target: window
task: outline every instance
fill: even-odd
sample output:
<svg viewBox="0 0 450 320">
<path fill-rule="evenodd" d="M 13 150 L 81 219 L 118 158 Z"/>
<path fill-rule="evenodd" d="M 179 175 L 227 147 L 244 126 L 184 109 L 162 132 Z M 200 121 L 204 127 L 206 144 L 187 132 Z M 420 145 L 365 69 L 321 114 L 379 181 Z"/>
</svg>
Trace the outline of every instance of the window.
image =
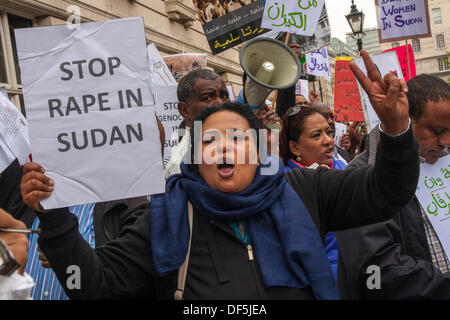
<svg viewBox="0 0 450 320">
<path fill-rule="evenodd" d="M 450 64 L 448 60 L 448 56 L 446 57 L 442 57 L 438 58 L 438 61 L 439 71 L 443 71 L 448 70 L 450 69 Z"/>
<path fill-rule="evenodd" d="M 445 46 L 445 40 L 444 35 L 440 34 L 436 36 L 436 42 L 437 48 L 444 48 Z"/>
<path fill-rule="evenodd" d="M 433 8 L 432 11 L 432 16 L 434 24 L 441 24 L 442 22 L 441 9 L 439 8 Z"/>
<path fill-rule="evenodd" d="M 421 44 L 419 39 L 413 39 L 412 42 L 412 48 L 414 52 L 420 52 L 421 50 Z"/>
<path fill-rule="evenodd" d="M 7 89 L 8 95 L 13 104 L 20 108 L 23 113 L 24 111 L 24 107 L 20 74 L 20 70 L 19 68 L 14 29 L 19 28 L 32 27 L 32 21 L 23 17 L 11 14 L 0 10 L 0 86 L 5 86 Z"/>
</svg>

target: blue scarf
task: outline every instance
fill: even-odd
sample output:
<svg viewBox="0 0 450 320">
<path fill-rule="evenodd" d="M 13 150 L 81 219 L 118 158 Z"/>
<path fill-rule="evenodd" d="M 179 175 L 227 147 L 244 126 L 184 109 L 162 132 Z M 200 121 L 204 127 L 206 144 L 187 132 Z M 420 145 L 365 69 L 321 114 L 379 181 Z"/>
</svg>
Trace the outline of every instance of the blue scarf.
<svg viewBox="0 0 450 320">
<path fill-rule="evenodd" d="M 152 196 L 151 201 L 151 243 L 153 260 L 157 273 L 162 276 L 180 268 L 186 257 L 190 233 L 187 210 L 187 200 L 190 200 L 197 213 L 203 214 L 211 218 L 229 222 L 246 220 L 254 247 L 257 260 L 266 287 L 283 286 L 298 288 L 311 287 L 316 299 L 338 299 L 337 287 L 319 234 L 304 204 L 295 192 L 287 183 L 284 176 L 284 167 L 278 158 L 271 156 L 270 161 L 279 161 L 279 171 L 273 175 L 261 175 L 258 167 L 253 183 L 246 189 L 238 193 L 229 194 L 210 188 L 197 172 L 192 172 L 186 164 L 181 163 L 181 173 L 169 177 L 166 184 L 166 193 Z"/>
</svg>

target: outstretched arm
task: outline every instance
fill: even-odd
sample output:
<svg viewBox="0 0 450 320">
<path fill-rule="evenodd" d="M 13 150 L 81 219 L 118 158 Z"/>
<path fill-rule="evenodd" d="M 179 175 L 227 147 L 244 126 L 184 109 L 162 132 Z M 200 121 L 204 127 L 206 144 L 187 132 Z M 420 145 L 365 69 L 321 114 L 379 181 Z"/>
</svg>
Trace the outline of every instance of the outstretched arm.
<svg viewBox="0 0 450 320">
<path fill-rule="evenodd" d="M 53 188 L 51 181 L 45 174 L 41 166 L 36 163 L 27 163 L 24 167 L 21 189 L 24 201 L 38 212 L 40 222 L 41 234 L 39 238 L 39 246 L 53 269 L 66 293 L 72 299 L 106 299 L 129 298 L 144 295 L 152 298 L 154 294 L 153 288 L 154 278 L 152 258 L 150 243 L 150 213 L 147 206 L 138 205 L 128 210 L 134 210 L 139 217 L 135 224 L 124 228 L 120 237 L 93 250 L 78 232 L 78 219 L 65 208 L 47 211 L 39 209 L 39 201 L 49 196 Z M 79 283 L 75 276 L 70 277 L 79 270 Z"/>
</svg>

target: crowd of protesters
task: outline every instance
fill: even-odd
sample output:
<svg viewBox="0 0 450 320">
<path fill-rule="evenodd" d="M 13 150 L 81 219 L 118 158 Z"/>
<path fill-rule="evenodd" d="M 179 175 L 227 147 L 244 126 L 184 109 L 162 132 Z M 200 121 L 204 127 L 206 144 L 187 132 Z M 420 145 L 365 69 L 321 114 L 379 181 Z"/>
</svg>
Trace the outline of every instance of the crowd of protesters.
<svg viewBox="0 0 450 320">
<path fill-rule="evenodd" d="M 166 167 L 166 193 L 157 195 L 98 203 L 45 211 L 38 202 L 50 196 L 56 186 L 38 163 L 30 162 L 21 167 L 15 162 L 0 177 L 0 205 L 6 211 L 0 211 L 0 227 L 18 227 L 41 228 L 40 235 L 31 235 L 27 240 L 22 234 L 10 234 L 7 239 L 22 267 L 20 272 L 31 276 L 35 284 L 31 294 L 34 299 L 124 299 L 133 298 L 166 299 L 361 299 L 369 298 L 450 299 L 450 263 L 426 215 L 414 196 L 419 175 L 419 161 L 433 163 L 446 154 L 450 143 L 450 90 L 448 84 L 434 76 L 420 75 L 405 83 L 390 73 L 382 79 L 369 55 L 361 51 L 369 75 L 364 75 L 355 64 L 351 64 L 352 70 L 366 92 L 382 123 L 368 133 L 366 123 L 349 123 L 338 147 L 334 142 L 335 122 L 333 112 L 314 95 L 309 100 L 302 96 L 296 97 L 296 104 L 280 106 L 281 114 L 265 106 L 257 116 L 246 106 L 230 102 L 227 88 L 220 76 L 207 69 L 194 70 L 180 80 L 177 91 L 179 112 L 183 116 L 186 130 Z M 376 264 L 381 267 L 381 289 L 372 291 L 367 288 L 367 266 Z M 268 134 L 267 144 L 261 143 L 259 135 L 246 135 L 249 130 L 258 132 L 274 122 L 282 122 L 280 135 Z M 219 6 L 227 13 L 233 1 L 197 1 L 206 19 L 208 5 Z M 250 161 L 266 151 L 260 146 L 276 143 L 279 138 L 279 152 L 267 155 L 266 162 Z M 71 286 L 67 267 L 73 265 L 80 267 L 81 277 L 78 288 Z M 201 121 L 201 135 L 194 134 L 194 121 Z M 206 148 L 213 161 L 192 161 L 196 159 L 204 160 Z M 244 155 L 244 163 L 236 161 L 239 153 Z M 271 174 L 262 174 L 269 167 L 275 168 Z M 231 128 L 235 134 L 231 137 L 226 134 Z M 160 138 L 165 135 L 160 125 Z"/>
</svg>

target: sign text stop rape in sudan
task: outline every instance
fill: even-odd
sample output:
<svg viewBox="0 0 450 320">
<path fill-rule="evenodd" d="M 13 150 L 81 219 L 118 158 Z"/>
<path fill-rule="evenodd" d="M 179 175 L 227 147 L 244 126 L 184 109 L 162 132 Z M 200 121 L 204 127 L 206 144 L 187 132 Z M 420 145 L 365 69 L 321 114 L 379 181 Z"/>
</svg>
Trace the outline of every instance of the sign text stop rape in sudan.
<svg viewBox="0 0 450 320">
<path fill-rule="evenodd" d="M 33 159 L 44 167 L 48 176 L 56 183 L 51 197 L 42 202 L 43 208 L 48 209 L 80 204 L 120 199 L 164 192 L 164 178 L 159 135 L 156 122 L 153 97 L 149 88 L 148 60 L 143 22 L 140 17 L 81 24 L 79 28 L 69 28 L 65 25 L 22 29 L 16 29 L 17 44 Z"/>
</svg>

